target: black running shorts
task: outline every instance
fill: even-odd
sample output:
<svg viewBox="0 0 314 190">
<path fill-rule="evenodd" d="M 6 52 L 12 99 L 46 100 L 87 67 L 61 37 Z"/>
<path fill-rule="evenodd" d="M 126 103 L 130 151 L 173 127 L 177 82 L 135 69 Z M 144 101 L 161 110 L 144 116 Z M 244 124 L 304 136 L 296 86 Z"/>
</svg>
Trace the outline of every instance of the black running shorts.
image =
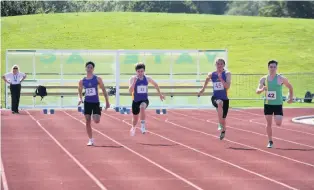
<svg viewBox="0 0 314 190">
<path fill-rule="evenodd" d="M 84 100 L 84 113 L 85 115 L 89 115 L 96 114 L 101 115 L 101 110 L 99 101 L 98 103 L 85 102 Z"/>
<path fill-rule="evenodd" d="M 226 118 L 228 113 L 229 105 L 229 100 L 222 100 L 223 102 L 223 118 Z M 218 108 L 218 105 L 216 101 L 219 100 L 213 96 L 211 97 L 212 105 L 217 108 Z"/>
<path fill-rule="evenodd" d="M 135 102 L 134 100 L 132 103 L 132 112 L 134 115 L 138 115 L 140 111 L 140 104 L 143 102 L 145 102 L 148 108 L 149 102 L 149 100 L 143 100 L 141 101 Z"/>
<path fill-rule="evenodd" d="M 279 115 L 283 116 L 283 109 L 282 105 L 272 105 L 264 104 L 264 115 Z"/>
</svg>

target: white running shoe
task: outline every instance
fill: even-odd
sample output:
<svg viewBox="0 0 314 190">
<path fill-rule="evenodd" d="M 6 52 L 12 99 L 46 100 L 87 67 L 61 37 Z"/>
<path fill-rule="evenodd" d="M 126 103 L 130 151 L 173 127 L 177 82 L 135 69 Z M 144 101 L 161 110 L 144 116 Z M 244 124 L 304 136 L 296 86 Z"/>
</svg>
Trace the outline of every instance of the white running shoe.
<svg viewBox="0 0 314 190">
<path fill-rule="evenodd" d="M 218 130 L 221 131 L 223 129 L 221 125 L 222 124 L 218 124 Z"/>
<path fill-rule="evenodd" d="M 142 134 L 145 134 L 146 133 L 146 129 L 145 124 L 142 124 L 141 126 L 141 130 Z"/>
<path fill-rule="evenodd" d="M 137 128 L 133 127 L 130 129 L 130 136 L 134 136 L 135 134 L 136 129 Z"/>
<path fill-rule="evenodd" d="M 89 139 L 88 144 L 87 142 L 87 146 L 93 146 L 94 144 L 94 140 L 93 139 Z"/>
</svg>

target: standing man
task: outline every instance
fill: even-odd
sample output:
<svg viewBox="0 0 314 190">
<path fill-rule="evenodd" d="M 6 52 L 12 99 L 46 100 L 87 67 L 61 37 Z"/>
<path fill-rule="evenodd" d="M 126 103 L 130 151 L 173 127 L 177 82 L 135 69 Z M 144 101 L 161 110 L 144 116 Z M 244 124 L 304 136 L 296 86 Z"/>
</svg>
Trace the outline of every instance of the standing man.
<svg viewBox="0 0 314 190">
<path fill-rule="evenodd" d="M 226 125 L 226 118 L 228 113 L 229 105 L 228 90 L 230 88 L 231 82 L 231 74 L 230 72 L 225 70 L 224 67 L 225 67 L 225 63 L 224 59 L 217 59 L 216 64 L 216 71 L 209 73 L 206 79 L 202 89 L 200 90 L 198 95 L 200 96 L 205 90 L 206 86 L 207 86 L 209 81 L 212 80 L 213 84 L 213 95 L 211 98 L 212 103 L 215 108 L 216 106 L 216 108 L 218 115 L 219 122 L 218 129 L 221 130 L 220 139 L 221 141 L 225 137 Z"/>
<path fill-rule="evenodd" d="M 146 131 L 145 122 L 145 120 L 146 116 L 145 111 L 149 104 L 148 95 L 148 83 L 149 83 L 153 84 L 159 94 L 161 100 L 162 102 L 165 98 L 161 93 L 158 84 L 150 77 L 145 75 L 145 64 L 140 62 L 136 64 L 135 68 L 136 74 L 136 76 L 131 77 L 129 81 L 129 91 L 132 95 L 132 111 L 133 115 L 132 124 L 133 124 L 130 130 L 130 135 L 133 136 L 135 135 L 136 126 L 138 122 L 139 118 L 139 114 L 140 114 L 141 126 L 141 131 L 144 135 Z"/>
<path fill-rule="evenodd" d="M 83 87 L 85 90 L 84 109 L 84 113 L 86 121 L 86 128 L 89 139 L 87 145 L 90 146 L 94 145 L 94 140 L 92 136 L 91 119 L 91 115 L 93 115 L 93 119 L 95 123 L 100 123 L 101 111 L 99 97 L 98 90 L 98 86 L 101 88 L 104 95 L 106 101 L 106 105 L 105 109 L 107 110 L 110 106 L 107 92 L 106 91 L 105 87 L 101 78 L 93 74 L 95 66 L 96 65 L 92 62 L 87 62 L 85 66 L 87 74 L 82 80 L 80 80 L 78 89 L 79 93 L 79 97 L 80 99 L 78 105 L 79 105 L 83 102 L 82 97 L 82 93 Z"/>
<path fill-rule="evenodd" d="M 21 82 L 26 78 L 26 74 L 21 72 L 19 72 L 19 67 L 16 65 L 14 65 L 11 72 L 7 73 L 2 77 L 3 79 L 6 83 L 10 84 L 11 102 L 11 108 L 12 114 L 19 114 L 19 110 L 18 110 L 20 99 L 21 86 Z"/>
<path fill-rule="evenodd" d="M 277 126 L 279 126 L 282 124 L 283 110 L 282 83 L 289 89 L 289 99 L 287 102 L 290 104 L 293 100 L 293 86 L 289 83 L 288 79 L 278 74 L 277 75 L 277 70 L 278 62 L 274 60 L 268 61 L 268 65 L 269 75 L 264 76 L 260 79 L 258 87 L 255 93 L 259 94 L 265 91 L 264 109 L 264 113 L 267 123 L 266 131 L 267 133 L 269 142 L 267 146 L 269 148 L 273 148 L 272 131 L 272 117 L 274 114 L 274 119 Z"/>
</svg>

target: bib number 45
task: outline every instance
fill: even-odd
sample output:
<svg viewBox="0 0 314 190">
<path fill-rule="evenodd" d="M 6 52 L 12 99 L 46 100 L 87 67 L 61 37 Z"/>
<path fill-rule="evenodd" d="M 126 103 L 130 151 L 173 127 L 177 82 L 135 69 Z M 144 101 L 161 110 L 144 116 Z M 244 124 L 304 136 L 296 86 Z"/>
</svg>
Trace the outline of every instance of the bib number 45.
<svg viewBox="0 0 314 190">
<path fill-rule="evenodd" d="M 212 85 L 214 86 L 214 90 L 224 90 L 224 86 L 223 86 L 222 82 L 216 82 Z"/>
</svg>

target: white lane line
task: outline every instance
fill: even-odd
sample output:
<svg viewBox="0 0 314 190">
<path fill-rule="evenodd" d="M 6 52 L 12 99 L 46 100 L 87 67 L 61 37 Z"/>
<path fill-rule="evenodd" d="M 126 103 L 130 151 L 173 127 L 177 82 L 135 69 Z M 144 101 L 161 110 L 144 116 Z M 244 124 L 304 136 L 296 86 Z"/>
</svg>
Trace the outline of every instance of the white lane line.
<svg viewBox="0 0 314 190">
<path fill-rule="evenodd" d="M 302 161 L 291 158 L 274 153 L 266 151 L 262 149 L 257 148 L 255 147 L 240 143 L 235 141 L 229 140 L 226 137 L 224 140 L 229 142 L 232 143 L 236 144 L 253 149 L 255 149 L 262 152 L 272 155 L 282 158 L 298 163 L 306 165 L 312 167 L 314 167 L 314 165 L 306 162 L 302 162 Z M 169 123 L 180 128 L 187 129 L 187 130 L 199 133 L 216 138 L 220 138 L 215 135 L 198 130 L 197 130 L 182 126 L 182 125 L 172 122 L 167 119 L 164 121 L 167 123 Z M 159 120 L 161 120 L 155 117 L 153 117 L 154 119 Z M 207 120 L 202 120 L 205 121 Z"/>
<path fill-rule="evenodd" d="M 54 142 L 72 159 L 89 177 L 97 184 L 99 188 L 103 190 L 107 190 L 107 189 L 94 175 L 79 162 L 67 149 L 63 146 L 62 145 L 57 139 L 42 126 L 40 122 L 33 117 L 28 111 L 26 111 L 28 114 L 37 124 Z"/>
<path fill-rule="evenodd" d="M 180 145 L 194 151 L 204 155 L 222 162 L 244 171 L 255 175 L 264 179 L 272 182 L 290 189 L 296 190 L 297 189 L 286 184 L 275 180 L 267 177 L 263 175 L 258 173 L 244 168 L 240 166 L 227 161 L 217 157 L 201 151 L 184 144 L 181 143 L 170 139 L 166 137 L 153 132 L 147 130 L 147 132 L 169 141 Z M 114 118 L 121 121 L 127 125 L 131 126 L 133 125 L 129 123 L 124 120 L 122 120 L 113 116 L 107 114 L 103 114 L 106 115 L 109 117 Z M 137 126 L 136 128 L 138 128 Z"/>
<path fill-rule="evenodd" d="M 128 147 L 121 143 L 106 135 L 98 130 L 93 128 L 93 130 L 100 134 L 101 135 L 114 142 L 119 145 L 124 147 L 126 149 L 138 156 L 149 162 L 154 165 L 168 173 L 174 176 L 180 180 L 181 180 L 194 188 L 199 190 L 203 190 L 203 189 L 199 187 L 195 184 L 186 179 L 179 175 L 173 172 L 168 169 L 167 169 L 159 164 L 153 161 L 141 154 Z M 64 111 L 64 113 L 71 117 L 72 118 L 76 120 L 85 126 L 85 123 L 83 122 L 79 119 Z M 104 115 L 111 117 L 111 116 L 104 113 Z M 121 121 L 120 119 L 119 121 Z"/>
<path fill-rule="evenodd" d="M 312 133 L 305 132 L 297 130 L 286 128 L 276 126 L 272 126 L 272 128 L 276 128 L 284 130 L 296 132 L 300 133 L 314 136 L 314 134 Z M 231 116 L 232 117 L 228 117 L 231 118 L 241 121 L 253 123 L 266 127 L 266 124 L 264 123 L 259 122 L 255 121 L 254 120 L 256 119 L 246 120 L 242 119 Z"/>
<path fill-rule="evenodd" d="M 7 181 L 5 173 L 3 164 L 2 157 L 1 158 L 1 176 L 3 187 L 4 190 L 9 190 Z"/>
<path fill-rule="evenodd" d="M 288 140 L 277 137 L 274 137 L 273 135 L 273 139 L 275 139 L 291 143 L 292 144 L 296 144 L 302 146 L 313 148 L 314 148 L 314 146 L 309 145 Z M 267 138 L 267 135 L 256 132 L 255 132 L 248 130 L 232 127 L 227 125 L 227 128 L 230 128 L 236 130 L 243 131 L 248 133 L 257 134 L 255 135 L 266 136 Z M 210 120 L 206 120 L 206 122 L 215 124 L 219 124 L 216 122 L 214 122 Z M 188 117 L 193 118 L 197 120 L 203 120 L 193 116 L 190 116 Z M 172 111 L 172 113 L 178 114 L 181 115 L 187 116 L 187 115 L 179 113 L 176 113 Z"/>
</svg>

